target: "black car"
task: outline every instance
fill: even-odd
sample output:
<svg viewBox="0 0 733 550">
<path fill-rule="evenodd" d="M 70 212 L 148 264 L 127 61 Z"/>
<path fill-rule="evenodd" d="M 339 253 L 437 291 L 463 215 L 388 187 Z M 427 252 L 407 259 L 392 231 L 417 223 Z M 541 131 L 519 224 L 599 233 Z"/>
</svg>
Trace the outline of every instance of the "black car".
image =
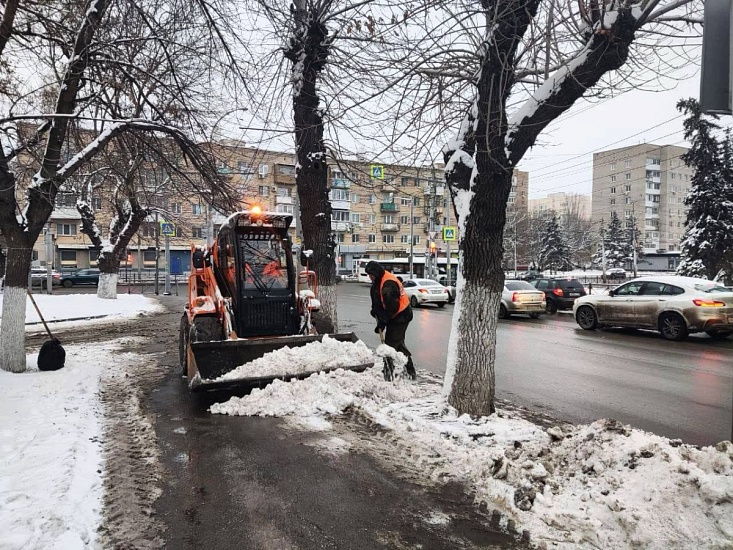
<svg viewBox="0 0 733 550">
<path fill-rule="evenodd" d="M 61 284 L 67 288 L 77 285 L 86 284 L 98 285 L 100 272 L 99 269 L 93 268 L 89 268 L 87 269 L 82 269 L 70 274 L 63 274 L 61 277 Z"/>
<path fill-rule="evenodd" d="M 517 273 L 515 279 L 520 280 L 527 281 L 531 282 L 541 277 L 542 275 L 540 271 L 536 270 L 529 270 Z"/>
<path fill-rule="evenodd" d="M 572 309 L 576 299 L 587 294 L 579 280 L 572 278 L 555 278 L 541 277 L 531 282 L 537 289 L 545 292 L 546 296 L 546 310 L 548 314 L 553 314 L 560 310 L 568 310 Z"/>
</svg>

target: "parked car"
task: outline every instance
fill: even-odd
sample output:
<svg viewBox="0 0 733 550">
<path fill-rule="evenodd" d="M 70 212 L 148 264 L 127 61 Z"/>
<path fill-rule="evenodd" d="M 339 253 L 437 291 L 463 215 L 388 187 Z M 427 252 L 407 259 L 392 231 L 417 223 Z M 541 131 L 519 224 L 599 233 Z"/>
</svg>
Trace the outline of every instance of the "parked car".
<svg viewBox="0 0 733 550">
<path fill-rule="evenodd" d="M 703 279 L 674 276 L 638 278 L 621 285 L 605 294 L 586 296 L 575 301 L 574 314 L 576 321 L 581 328 L 589 330 L 604 326 L 617 326 L 657 330 L 667 340 L 683 340 L 689 333 L 706 332 L 711 338 L 722 339 L 733 335 L 733 292 L 719 283 Z"/>
<path fill-rule="evenodd" d="M 81 269 L 76 272 L 62 275 L 61 279 L 61 283 L 64 287 L 69 288 L 75 285 L 83 285 L 85 284 L 98 285 L 99 283 L 100 270 L 95 268 L 88 268 L 86 269 Z"/>
<path fill-rule="evenodd" d="M 527 314 L 534 319 L 538 318 L 540 314 L 546 312 L 546 298 L 545 293 L 536 289 L 533 285 L 526 281 L 514 280 L 506 280 L 504 284 L 499 313 L 499 318 L 504 319 L 508 318 L 513 314 Z"/>
<path fill-rule="evenodd" d="M 587 294 L 582 284 L 578 279 L 572 278 L 554 278 L 542 277 L 532 281 L 532 285 L 538 290 L 544 291 L 546 296 L 546 310 L 548 314 L 554 314 L 559 310 L 571 310 L 576 299 Z"/>
<path fill-rule="evenodd" d="M 418 307 L 424 304 L 429 303 L 435 304 L 440 308 L 444 307 L 449 300 L 449 295 L 448 291 L 444 286 L 433 280 L 421 278 L 417 279 L 408 279 L 404 278 L 403 286 L 410 300 L 411 307 Z"/>
<path fill-rule="evenodd" d="M 607 279 L 612 280 L 625 280 L 627 276 L 627 272 L 622 268 L 611 268 L 606 271 L 606 275 Z"/>
<path fill-rule="evenodd" d="M 448 283 L 446 275 L 439 275 L 438 282 L 442 285 L 448 290 L 449 296 L 449 303 L 453 303 L 455 300 L 456 288 L 452 280 L 450 285 L 446 283 Z"/>
<path fill-rule="evenodd" d="M 47 268 L 31 268 L 31 286 L 40 285 L 43 289 L 47 288 Z M 57 271 L 53 270 L 51 271 L 52 279 L 52 286 L 60 285 L 61 274 Z"/>
<path fill-rule="evenodd" d="M 537 270 L 530 270 L 532 269 L 526 271 L 517 273 L 516 278 L 517 280 L 530 281 L 534 281 L 542 276 L 541 272 Z"/>
</svg>

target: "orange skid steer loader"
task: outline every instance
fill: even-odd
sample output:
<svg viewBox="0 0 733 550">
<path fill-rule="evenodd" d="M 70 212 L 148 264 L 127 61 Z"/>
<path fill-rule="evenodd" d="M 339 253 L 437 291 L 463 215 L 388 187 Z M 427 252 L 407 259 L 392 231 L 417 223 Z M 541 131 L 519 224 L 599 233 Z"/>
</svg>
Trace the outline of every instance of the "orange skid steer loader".
<svg viewBox="0 0 733 550">
<path fill-rule="evenodd" d="M 339 368 L 362 371 L 374 364 L 344 365 L 287 375 L 228 377 L 224 381 L 219 378 L 244 364 L 285 346 L 292 348 L 322 340 L 323 334 L 316 334 L 313 318 L 320 305 L 316 297 L 317 285 L 315 273 L 307 269 L 298 273 L 288 232 L 293 216 L 280 213 L 266 213 L 255 207 L 250 210 L 233 214 L 222 225 L 211 248 L 204 250 L 192 245 L 191 270 L 188 281 L 188 298 L 179 331 L 179 354 L 182 369 L 192 390 L 262 387 L 276 379 L 304 378 L 316 371 L 322 372 Z M 357 342 L 358 338 L 352 333 L 327 334 L 340 342 Z"/>
</svg>

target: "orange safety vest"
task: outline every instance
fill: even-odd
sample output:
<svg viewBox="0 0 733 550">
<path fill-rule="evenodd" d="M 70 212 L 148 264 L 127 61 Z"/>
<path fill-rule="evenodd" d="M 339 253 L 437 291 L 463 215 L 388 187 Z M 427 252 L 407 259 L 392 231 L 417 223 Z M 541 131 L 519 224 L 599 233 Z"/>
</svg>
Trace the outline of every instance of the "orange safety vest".
<svg viewBox="0 0 733 550">
<path fill-rule="evenodd" d="M 397 277 L 391 273 L 387 271 L 385 271 L 381 279 L 380 284 L 380 298 L 382 302 L 382 306 L 386 309 L 382 292 L 383 286 L 386 280 L 391 280 L 397 283 L 399 287 L 400 291 L 399 306 L 398 311 L 391 317 L 393 318 L 403 311 L 409 306 L 410 302 L 409 297 L 407 296 L 401 283 Z"/>
</svg>

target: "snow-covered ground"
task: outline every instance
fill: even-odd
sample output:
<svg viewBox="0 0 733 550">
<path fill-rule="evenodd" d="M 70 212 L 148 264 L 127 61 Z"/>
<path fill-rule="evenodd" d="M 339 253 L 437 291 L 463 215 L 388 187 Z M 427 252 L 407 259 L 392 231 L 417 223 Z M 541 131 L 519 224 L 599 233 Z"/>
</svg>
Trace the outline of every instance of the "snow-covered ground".
<svg viewBox="0 0 733 550">
<path fill-rule="evenodd" d="M 212 413 L 239 415 L 272 415 L 286 417 L 301 429 L 332 430 L 334 419 L 348 411 L 361 413 L 387 429 L 392 444 L 400 445 L 435 483 L 452 478 L 465 481 L 474 491 L 477 503 L 484 502 L 530 533 L 532 542 L 547 548 L 733 548 L 733 446 L 726 442 L 700 449 L 630 428 L 608 419 L 591 424 L 543 429 L 507 409 L 489 417 L 475 419 L 458 415 L 442 398 L 440 379 L 422 372 L 418 383 L 383 381 L 380 359 L 375 356 L 375 367 L 361 374 L 341 370 L 289 383 L 275 382 L 266 388 L 212 407 Z M 98 439 L 102 422 L 98 393 L 101 367 L 130 360 L 115 351 L 135 352 L 123 341 L 88 346 L 67 346 L 67 366 L 58 372 L 36 372 L 34 356 L 28 357 L 29 371 L 20 375 L 0 371 L 3 399 L 0 403 L 0 549 L 79 549 L 96 547 L 96 532 L 101 514 L 103 467 Z M 46 297 L 38 306 L 57 318 L 99 315 L 101 303 L 81 304 L 78 295 Z M 350 355 L 349 344 L 330 341 L 320 352 L 313 346 L 307 350 L 309 368 L 316 368 L 340 354 Z M 129 315 L 154 309 L 155 303 L 145 297 L 132 308 L 125 298 L 105 304 Z M 298 361 L 293 350 L 281 350 L 268 357 L 272 365 Z"/>
<path fill-rule="evenodd" d="M 114 341 L 103 345 L 64 345 L 67 354 L 65 368 L 54 372 L 38 372 L 36 354 L 27 355 L 27 372 L 15 374 L 0 370 L 0 386 L 4 395 L 0 401 L 0 534 L 0 550 L 72 550 L 96 547 L 97 528 L 101 519 L 103 465 L 100 442 L 102 415 L 98 391 L 102 366 L 107 370 L 130 360 L 118 353 L 125 348 L 124 343 Z M 92 295 L 33 295 L 46 320 L 90 317 L 100 315 L 131 316 L 159 309 L 158 303 L 144 296 L 120 295 L 118 300 L 101 300 Z M 28 322 L 38 321 L 38 317 L 29 300 Z"/>
</svg>

